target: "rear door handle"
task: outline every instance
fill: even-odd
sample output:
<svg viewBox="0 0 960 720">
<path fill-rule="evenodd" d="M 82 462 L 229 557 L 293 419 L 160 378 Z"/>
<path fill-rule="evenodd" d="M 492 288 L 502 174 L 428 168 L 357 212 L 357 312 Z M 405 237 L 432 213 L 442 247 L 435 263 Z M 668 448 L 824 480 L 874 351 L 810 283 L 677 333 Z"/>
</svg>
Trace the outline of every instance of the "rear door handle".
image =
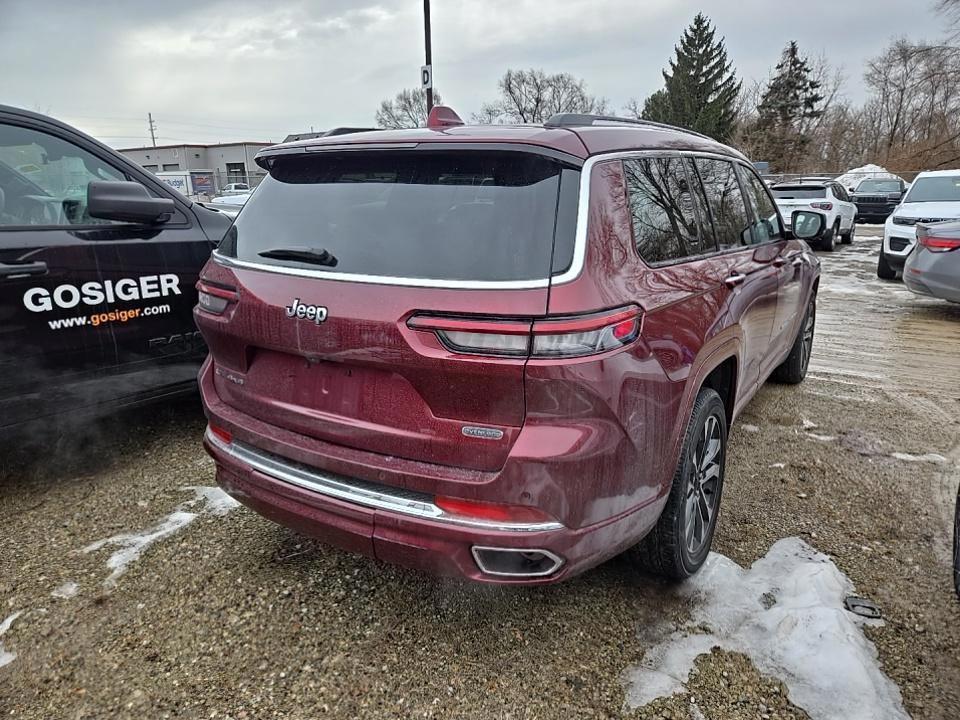
<svg viewBox="0 0 960 720">
<path fill-rule="evenodd" d="M 746 279 L 747 275 L 740 273 L 735 273 L 728 276 L 724 281 L 727 286 L 731 288 L 735 287 L 742 284 Z"/>
<path fill-rule="evenodd" d="M 11 279 L 28 276 L 46 274 L 48 269 L 46 263 L 41 261 L 28 263 L 14 264 L 0 263 L 0 279 Z"/>
</svg>

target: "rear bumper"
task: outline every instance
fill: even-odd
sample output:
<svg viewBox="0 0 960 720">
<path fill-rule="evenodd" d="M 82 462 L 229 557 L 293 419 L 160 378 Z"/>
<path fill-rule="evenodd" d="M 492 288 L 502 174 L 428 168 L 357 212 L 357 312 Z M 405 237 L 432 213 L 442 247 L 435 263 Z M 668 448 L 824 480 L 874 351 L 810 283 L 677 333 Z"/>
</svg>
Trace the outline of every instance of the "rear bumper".
<svg viewBox="0 0 960 720">
<path fill-rule="evenodd" d="M 941 253 L 934 253 L 918 247 L 905 262 L 903 270 L 903 280 L 908 289 L 917 294 L 934 297 L 960 304 L 960 251 Z"/>
<path fill-rule="evenodd" d="M 665 495 L 603 521 L 576 528 L 567 527 L 559 522 L 521 524 L 457 519 L 440 515 L 429 494 L 405 489 L 396 479 L 379 472 L 384 482 L 371 482 L 369 468 L 362 465 L 360 452 L 356 452 L 356 474 L 349 473 L 343 448 L 337 448 L 337 457 L 311 454 L 311 463 L 296 462 L 263 432 L 262 422 L 230 407 L 218 399 L 208 363 L 201 373 L 200 384 L 206 412 L 212 423 L 230 428 L 234 438 L 230 446 L 207 431 L 203 445 L 216 462 L 218 484 L 233 497 L 270 520 L 343 549 L 436 574 L 453 575 L 485 583 L 538 584 L 560 581 L 598 564 L 638 542 L 652 527 L 659 516 Z M 542 575 L 506 576 L 481 570 L 473 551 L 477 548 L 541 551 L 558 559 L 558 565 Z M 278 435 L 295 434 L 274 428 L 272 440 Z M 488 502 L 500 502 L 503 498 L 485 497 Z M 461 471 L 449 468 L 451 476 Z"/>
</svg>

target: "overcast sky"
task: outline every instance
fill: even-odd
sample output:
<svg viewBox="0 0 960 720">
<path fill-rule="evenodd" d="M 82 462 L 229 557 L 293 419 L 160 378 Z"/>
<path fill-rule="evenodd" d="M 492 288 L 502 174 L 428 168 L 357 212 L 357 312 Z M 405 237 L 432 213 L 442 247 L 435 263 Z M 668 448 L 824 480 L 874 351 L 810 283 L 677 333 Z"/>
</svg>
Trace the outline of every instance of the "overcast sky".
<svg viewBox="0 0 960 720">
<path fill-rule="evenodd" d="M 380 100 L 407 86 L 417 86 L 423 57 L 422 3 L 418 0 L 316 0 L 297 2 L 247 0 L 0 0 L 0 103 L 48 112 L 117 147 L 148 145 L 147 112 L 153 112 L 160 143 L 282 139 L 286 133 L 344 125 L 371 125 Z M 728 0 L 698 3 L 686 0 L 432 0 L 435 85 L 464 118 L 496 95 L 496 82 L 506 68 L 541 68 L 548 72 L 569 72 L 586 80 L 589 91 L 608 98 L 618 110 L 632 97 L 643 98 L 661 86 L 660 73 L 682 31 L 699 9 L 708 14 L 725 41 L 738 73 L 747 80 L 765 78 L 787 40 L 796 39 L 806 54 L 824 54 L 847 73 L 846 95 L 857 101 L 863 97 L 861 78 L 865 61 L 880 52 L 891 37 L 902 33 L 913 39 L 940 39 L 940 28 L 930 0 Z"/>
</svg>

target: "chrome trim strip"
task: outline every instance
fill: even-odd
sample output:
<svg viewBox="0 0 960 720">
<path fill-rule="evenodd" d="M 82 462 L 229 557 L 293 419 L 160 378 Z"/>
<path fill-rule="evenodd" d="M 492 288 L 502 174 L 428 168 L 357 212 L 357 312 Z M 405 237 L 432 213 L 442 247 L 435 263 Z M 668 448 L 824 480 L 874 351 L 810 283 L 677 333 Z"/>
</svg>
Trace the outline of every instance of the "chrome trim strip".
<svg viewBox="0 0 960 720">
<path fill-rule="evenodd" d="M 461 517 L 449 514 L 429 500 L 427 494 L 408 491 L 405 495 L 402 491 L 390 492 L 391 488 L 361 481 L 352 484 L 348 478 L 326 474 L 318 469 L 310 469 L 237 441 L 228 444 L 212 434 L 208 426 L 204 437 L 219 450 L 234 459 L 270 477 L 323 495 L 366 507 L 394 512 L 418 518 L 491 531 L 530 532 L 539 532 L 563 529 L 563 525 L 558 522 L 527 523 L 493 522 Z"/>
<path fill-rule="evenodd" d="M 553 574 L 563 566 L 565 561 L 559 556 L 548 550 L 540 548 L 521 549 L 484 546 L 471 546 L 471 553 L 479 569 L 485 574 L 496 576 L 522 578 L 544 577 Z M 486 568 L 480 558 L 478 551 L 489 551 L 505 553 L 541 553 L 554 563 L 548 570 L 535 573 L 513 573 L 492 571 Z"/>
<path fill-rule="evenodd" d="M 584 266 L 588 233 L 591 177 L 594 166 L 600 162 L 634 157 L 655 156 L 685 156 L 708 157 L 746 164 L 744 159 L 732 155 L 694 150 L 651 149 L 618 151 L 598 154 L 588 157 L 580 170 L 580 183 L 573 258 L 569 268 L 561 274 L 542 279 L 509 281 L 473 281 L 396 277 L 332 272 L 281 266 L 236 259 L 223 256 L 215 249 L 211 256 L 214 261 L 223 266 L 302 277 L 350 282 L 432 288 L 491 290 L 512 290 L 545 288 L 571 282 L 580 276 Z"/>
</svg>

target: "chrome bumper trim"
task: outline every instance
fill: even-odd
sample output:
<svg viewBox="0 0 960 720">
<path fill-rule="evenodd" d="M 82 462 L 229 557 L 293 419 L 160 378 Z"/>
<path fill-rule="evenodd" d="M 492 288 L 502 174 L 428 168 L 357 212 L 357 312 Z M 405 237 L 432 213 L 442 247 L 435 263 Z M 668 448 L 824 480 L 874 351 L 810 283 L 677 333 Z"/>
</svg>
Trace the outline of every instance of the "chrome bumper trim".
<svg viewBox="0 0 960 720">
<path fill-rule="evenodd" d="M 204 438 L 219 451 L 269 477 L 319 494 L 362 506 L 455 525 L 492 531 L 527 532 L 542 532 L 562 529 L 563 525 L 558 522 L 524 523 L 486 521 L 449 514 L 433 503 L 429 494 L 395 488 L 328 473 L 266 452 L 235 440 L 228 444 L 211 433 L 208 426 Z"/>
</svg>

